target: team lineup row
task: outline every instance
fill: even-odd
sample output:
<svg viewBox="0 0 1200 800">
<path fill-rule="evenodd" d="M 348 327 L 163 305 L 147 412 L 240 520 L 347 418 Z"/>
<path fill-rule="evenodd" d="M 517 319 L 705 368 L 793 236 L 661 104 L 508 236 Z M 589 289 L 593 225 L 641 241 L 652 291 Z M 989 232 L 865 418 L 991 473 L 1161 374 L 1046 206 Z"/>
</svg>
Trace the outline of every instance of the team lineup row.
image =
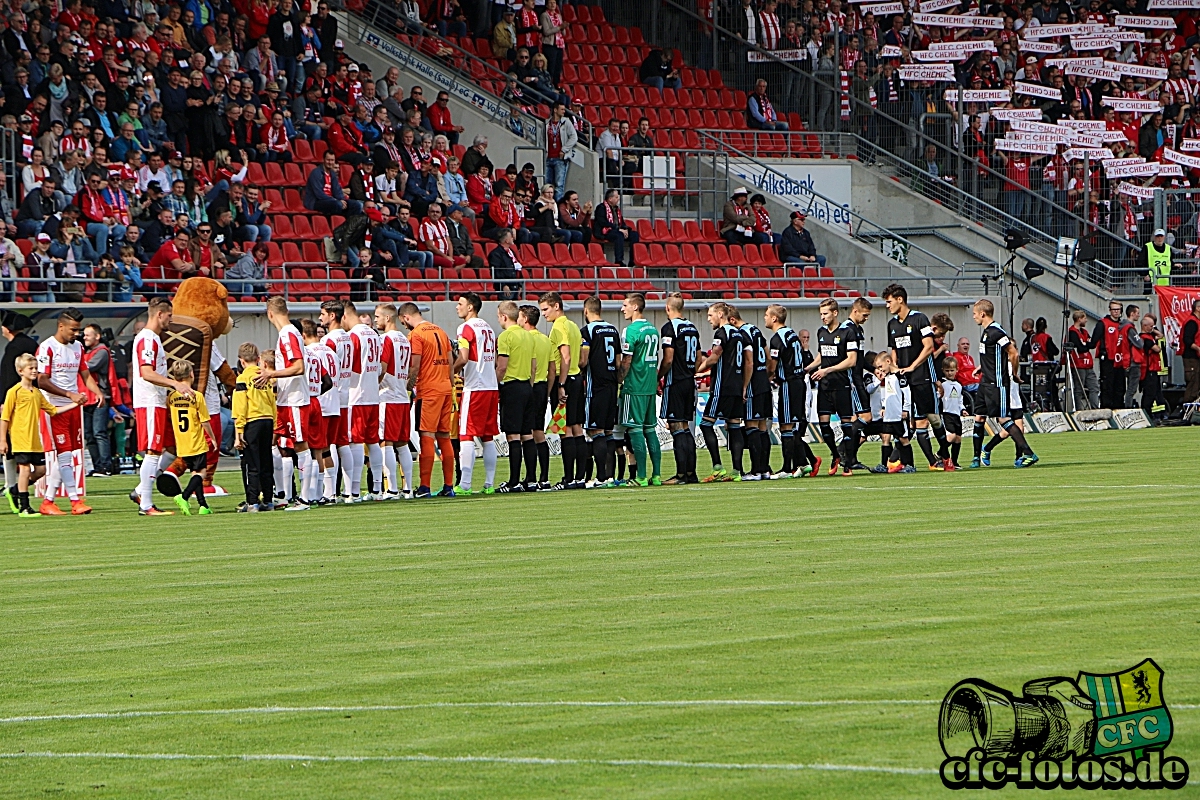
<svg viewBox="0 0 1200 800">
<path fill-rule="evenodd" d="M 348 301 L 326 301 L 315 320 L 292 321 L 284 298 L 270 298 L 266 315 L 279 333 L 274 349 L 261 351 L 251 342 L 239 347 L 240 374 L 233 394 L 236 447 L 242 454 L 246 512 L 285 505 L 291 511 L 337 502 L 339 485 L 344 503 L 429 496 L 433 464 L 441 457 L 444 484 L 438 496 L 472 495 L 477 445 L 484 461 L 483 494 L 701 482 L 696 472 L 697 380 L 710 381 L 699 427 L 714 469 L 702 482 L 815 476 L 822 465 L 803 436 L 813 412 L 832 461 L 828 474 L 915 471 L 911 439 L 916 438 L 932 470 L 955 470 L 961 445 L 962 388 L 952 359 L 934 364 L 935 338 L 946 330 L 908 306 L 905 287 L 892 284 L 882 294 L 889 313 L 887 351 L 866 352 L 863 327 L 874 307 L 867 298 L 855 298 L 844 321 L 836 299 L 822 301 L 815 358 L 787 322 L 787 309 L 771 304 L 760 328 L 723 301 L 707 308 L 713 339 L 707 353 L 679 295 L 666 298 L 667 321 L 659 330 L 646 320 L 644 295 L 628 294 L 621 308 L 628 325 L 620 330 L 602 317 L 599 297 L 585 300 L 583 328 L 568 319 L 558 293 L 543 294 L 538 305 L 498 304 L 499 335 L 479 316 L 483 302 L 472 292 L 460 297 L 456 310 L 462 322 L 453 341 L 412 304 L 375 306 L 373 320 Z M 139 452 L 143 453 L 139 486 L 131 495 L 144 515 L 170 514 L 153 506 L 152 491 L 164 451 L 173 451 L 194 474 L 175 502 L 185 514 L 192 494 L 204 505 L 200 478 L 214 441 L 208 402 L 193 390 L 190 364 L 176 362 L 169 371 L 161 337 L 171 323 L 171 302 L 160 298 L 150 301 L 147 324 L 134 341 L 133 395 Z M 973 310 L 982 331 L 977 420 L 997 419 L 999 436 L 983 449 L 984 425 L 974 425 L 972 466 L 987 464 L 994 443 L 1011 436 L 1017 448 L 1016 467 L 1037 463 L 1021 429 L 1014 344 L 993 318 L 992 303 L 981 299 Z M 90 380 L 77 339 L 81 315 L 72 309 L 60 316 L 58 332 L 39 347 L 37 364 L 53 415 L 51 422 L 59 463 L 47 495 L 65 485 L 75 513 L 88 513 L 74 489 L 69 452 L 79 432 L 79 376 Z M 546 418 L 561 406 L 563 480 L 550 486 Z M 660 417 L 672 433 L 677 474 L 663 482 L 657 431 Z M 872 433 L 883 440 L 881 464 L 869 468 L 858 460 L 859 446 Z M 496 485 L 497 436 L 508 440 L 509 479 Z M 771 419 L 778 419 L 784 467 L 771 470 Z M 419 482 L 413 490 L 412 423 L 419 433 Z M 724 423 L 732 470 L 725 469 L 716 425 Z M 362 492 L 363 467 L 370 466 L 370 492 Z M 549 336 L 537 329 L 543 315 L 552 324 Z M 299 490 L 291 497 L 294 468 L 299 471 Z M 623 449 L 632 455 L 625 480 Z"/>
</svg>

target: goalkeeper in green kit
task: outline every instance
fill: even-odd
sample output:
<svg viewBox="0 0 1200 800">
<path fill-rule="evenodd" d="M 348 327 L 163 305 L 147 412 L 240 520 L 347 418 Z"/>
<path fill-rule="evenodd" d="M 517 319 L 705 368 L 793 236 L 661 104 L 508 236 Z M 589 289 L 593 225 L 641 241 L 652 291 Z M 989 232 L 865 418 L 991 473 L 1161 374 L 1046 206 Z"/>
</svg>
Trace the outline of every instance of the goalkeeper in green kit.
<svg viewBox="0 0 1200 800">
<path fill-rule="evenodd" d="M 639 293 L 626 294 L 622 309 L 624 317 L 631 323 L 622 331 L 622 357 L 619 374 L 622 381 L 619 403 L 619 424 L 628 432 L 637 463 L 637 473 L 640 477 L 633 482 L 638 486 L 661 485 L 661 450 L 656 430 L 657 422 L 655 399 L 657 392 L 660 333 L 657 328 L 644 318 L 645 296 Z M 649 452 L 653 472 L 646 472 L 646 452 Z"/>
</svg>

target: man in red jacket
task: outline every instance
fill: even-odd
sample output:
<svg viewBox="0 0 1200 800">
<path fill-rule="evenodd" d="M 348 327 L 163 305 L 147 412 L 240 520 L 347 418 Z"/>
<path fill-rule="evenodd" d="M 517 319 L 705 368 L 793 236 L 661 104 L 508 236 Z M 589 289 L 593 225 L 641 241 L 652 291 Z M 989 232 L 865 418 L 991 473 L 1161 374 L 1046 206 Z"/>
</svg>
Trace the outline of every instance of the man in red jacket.
<svg viewBox="0 0 1200 800">
<path fill-rule="evenodd" d="M 351 115 L 348 111 L 343 111 L 339 116 L 334 124 L 330 126 L 327 136 L 329 146 L 339 162 L 351 164 L 356 166 L 361 163 L 370 161 L 370 156 L 367 151 L 361 132 L 354 126 Z"/>
<path fill-rule="evenodd" d="M 1124 398 L 1131 358 L 1128 336 L 1129 330 L 1127 323 L 1121 318 L 1122 306 L 1119 300 L 1111 300 L 1109 304 L 1109 314 L 1098 321 L 1092 333 L 1090 346 L 1094 346 L 1100 362 L 1100 406 L 1104 408 L 1119 409 L 1124 407 Z"/>
<path fill-rule="evenodd" d="M 447 92 L 441 90 L 437 96 L 435 104 L 428 108 L 427 118 L 435 134 L 445 135 L 450 145 L 455 146 L 459 144 L 459 136 L 464 130 L 463 126 L 454 124 L 449 107 L 449 96 Z"/>
</svg>

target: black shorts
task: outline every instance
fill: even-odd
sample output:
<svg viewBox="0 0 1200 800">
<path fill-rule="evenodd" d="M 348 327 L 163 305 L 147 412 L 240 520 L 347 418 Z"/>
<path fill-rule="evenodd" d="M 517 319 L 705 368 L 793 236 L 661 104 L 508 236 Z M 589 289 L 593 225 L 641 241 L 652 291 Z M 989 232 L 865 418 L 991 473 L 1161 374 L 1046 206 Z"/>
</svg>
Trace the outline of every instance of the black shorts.
<svg viewBox="0 0 1200 800">
<path fill-rule="evenodd" d="M 583 423 L 585 430 L 597 430 L 610 431 L 616 426 L 617 418 L 617 412 L 618 388 L 616 383 L 609 384 L 591 384 L 585 394 L 584 419 Z"/>
<path fill-rule="evenodd" d="M 678 383 L 672 383 L 664 388 L 660 411 L 660 417 L 669 422 L 682 422 L 689 423 L 694 420 L 696 409 L 696 391 L 694 381 L 689 379 Z"/>
<path fill-rule="evenodd" d="M 919 419 L 928 415 L 941 413 L 941 405 L 934 386 L 931 382 L 913 383 L 910 378 L 909 387 L 911 397 L 912 419 Z"/>
<path fill-rule="evenodd" d="M 806 424 L 807 390 L 805 381 L 803 377 L 783 382 L 779 387 L 778 420 L 780 425 L 798 425 L 802 426 Z"/>
<path fill-rule="evenodd" d="M 584 392 L 580 376 L 578 374 L 567 378 L 563 384 L 566 391 L 565 418 L 565 424 L 569 426 L 583 425 L 585 420 Z"/>
<path fill-rule="evenodd" d="M 948 433 L 960 436 L 962 435 L 962 419 L 960 415 L 954 414 L 943 414 L 942 419 L 945 429 Z"/>
<path fill-rule="evenodd" d="M 902 420 L 897 422 L 880 422 L 875 430 L 881 434 L 886 434 L 898 438 L 909 438 L 909 432 L 907 424 Z"/>
<path fill-rule="evenodd" d="M 181 456 L 180 459 L 183 463 L 185 468 L 185 472 L 198 473 L 204 473 L 207 468 L 207 452 L 189 456 Z"/>
<path fill-rule="evenodd" d="M 854 411 L 851 398 L 851 386 L 844 384 L 840 385 L 832 384 L 826 379 L 820 382 L 817 401 L 817 408 L 819 416 L 831 416 L 835 414 L 842 420 L 848 421 L 854 417 Z"/>
<path fill-rule="evenodd" d="M 528 407 L 531 401 L 532 387 L 527 381 L 515 380 L 502 383 L 499 388 L 500 429 L 503 433 L 511 435 L 529 435 L 532 431 L 528 424 Z"/>
<path fill-rule="evenodd" d="M 39 467 L 45 465 L 45 454 L 42 452 L 18 452 L 12 454 L 13 459 L 17 465 L 24 465 L 32 467 Z"/>
<path fill-rule="evenodd" d="M 548 384 L 545 380 L 532 385 L 529 402 L 526 406 L 525 426 L 531 431 L 544 431 L 546 427 L 546 416 L 549 394 Z"/>
<path fill-rule="evenodd" d="M 754 421 L 765 420 L 770 420 L 772 417 L 772 396 L 769 388 L 758 394 L 753 394 L 748 397 L 746 403 L 746 419 Z"/>
<path fill-rule="evenodd" d="M 976 415 L 997 418 L 1010 418 L 1009 400 L 1006 390 L 994 385 L 981 384 L 977 393 Z"/>
<path fill-rule="evenodd" d="M 703 412 L 703 417 L 711 420 L 722 419 L 728 421 L 735 420 L 740 421 L 744 420 L 746 403 L 740 395 L 724 395 L 716 396 L 710 395 Z"/>
</svg>

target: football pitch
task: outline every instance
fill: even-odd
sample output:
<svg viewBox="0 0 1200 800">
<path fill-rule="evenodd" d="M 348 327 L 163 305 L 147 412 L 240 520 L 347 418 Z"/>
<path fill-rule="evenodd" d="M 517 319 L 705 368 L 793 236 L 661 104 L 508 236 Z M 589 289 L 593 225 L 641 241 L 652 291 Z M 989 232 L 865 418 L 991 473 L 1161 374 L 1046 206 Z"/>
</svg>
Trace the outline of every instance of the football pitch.
<svg viewBox="0 0 1200 800">
<path fill-rule="evenodd" d="M 971 471 L 393 502 L 283 514 L 234 515 L 237 496 L 215 500 L 212 517 L 139 518 L 127 497 L 133 477 L 92 481 L 90 517 L 26 520 L 0 515 L 0 796 L 272 798 L 448 797 L 923 798 L 942 794 L 937 723 L 940 700 L 957 681 L 975 676 L 1017 693 L 1026 681 L 1049 676 L 1118 672 L 1151 657 L 1165 670 L 1162 694 L 1175 720 L 1171 753 L 1200 768 L 1200 559 L 1196 468 L 1200 430 L 1178 428 L 1030 437 L 1043 462 L 1029 470 L 1012 469 L 1012 444 L 1001 445 L 989 469 Z M 235 491 L 240 476 L 223 472 L 217 481 Z"/>
</svg>

